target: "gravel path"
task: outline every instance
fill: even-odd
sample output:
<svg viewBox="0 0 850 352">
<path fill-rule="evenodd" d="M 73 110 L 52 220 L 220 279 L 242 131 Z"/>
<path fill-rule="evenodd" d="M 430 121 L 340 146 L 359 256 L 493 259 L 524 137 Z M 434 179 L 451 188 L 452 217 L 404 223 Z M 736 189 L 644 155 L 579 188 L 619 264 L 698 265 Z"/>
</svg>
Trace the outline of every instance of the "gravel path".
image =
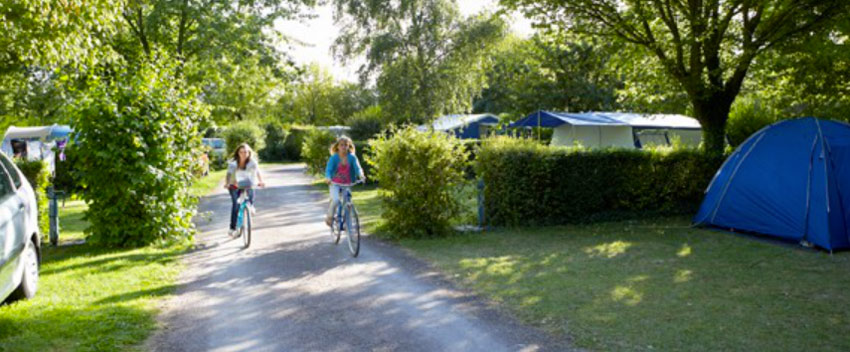
<svg viewBox="0 0 850 352">
<path fill-rule="evenodd" d="M 257 190 L 254 241 L 248 250 L 241 249 L 241 240 L 230 240 L 226 233 L 229 214 L 229 196 L 222 188 L 202 200 L 201 211 L 209 215 L 199 222 L 199 249 L 188 254 L 183 259 L 186 266 L 174 297 L 165 303 L 160 319 L 162 327 L 148 342 L 147 348 L 156 351 L 534 351 L 570 349 L 562 342 L 556 342 L 537 330 L 522 326 L 506 315 L 490 308 L 479 299 L 455 288 L 430 269 L 395 246 L 364 237 L 359 258 L 351 258 L 343 239 L 335 246 L 323 221 L 327 194 L 312 187 L 302 164 L 265 167 L 267 189 Z"/>
</svg>

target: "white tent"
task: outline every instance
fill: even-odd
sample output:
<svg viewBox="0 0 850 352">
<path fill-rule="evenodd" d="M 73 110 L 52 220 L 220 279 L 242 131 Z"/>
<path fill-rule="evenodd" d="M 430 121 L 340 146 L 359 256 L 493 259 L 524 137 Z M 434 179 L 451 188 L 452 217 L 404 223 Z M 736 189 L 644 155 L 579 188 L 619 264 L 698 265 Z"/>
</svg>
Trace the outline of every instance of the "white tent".
<svg viewBox="0 0 850 352">
<path fill-rule="evenodd" d="M 510 127 L 548 127 L 554 129 L 551 145 L 570 146 L 578 144 L 592 148 L 613 147 L 640 148 L 650 145 L 670 145 L 674 139 L 679 139 L 684 145 L 697 146 L 701 141 L 701 127 L 698 121 L 690 117 L 681 115 L 663 114 L 646 114 L 611 112 L 568 113 L 560 112 L 538 111 L 517 122 L 513 123 Z"/>
</svg>

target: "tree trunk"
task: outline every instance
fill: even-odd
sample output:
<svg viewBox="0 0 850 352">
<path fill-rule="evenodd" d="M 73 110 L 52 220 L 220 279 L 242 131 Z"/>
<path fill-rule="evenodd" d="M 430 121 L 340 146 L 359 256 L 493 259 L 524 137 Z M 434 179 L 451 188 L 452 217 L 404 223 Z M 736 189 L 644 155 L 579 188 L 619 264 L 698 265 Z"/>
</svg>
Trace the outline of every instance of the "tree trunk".
<svg viewBox="0 0 850 352">
<path fill-rule="evenodd" d="M 712 154 L 722 154 L 725 147 L 725 129 L 731 107 L 735 97 L 730 98 L 722 92 L 699 94 L 704 99 L 692 98 L 692 103 L 696 117 L 702 126 L 703 142 L 705 151 Z"/>
</svg>

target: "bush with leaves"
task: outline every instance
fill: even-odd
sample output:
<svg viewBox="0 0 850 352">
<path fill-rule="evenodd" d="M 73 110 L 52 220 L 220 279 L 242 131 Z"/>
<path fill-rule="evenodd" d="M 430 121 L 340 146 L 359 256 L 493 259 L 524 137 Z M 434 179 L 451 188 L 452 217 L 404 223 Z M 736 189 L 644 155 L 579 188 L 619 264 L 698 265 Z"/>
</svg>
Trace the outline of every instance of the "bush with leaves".
<svg viewBox="0 0 850 352">
<path fill-rule="evenodd" d="M 301 155 L 303 160 L 306 164 L 308 173 L 319 176 L 324 174 L 325 168 L 330 155 L 330 147 L 336 140 L 335 136 L 330 132 L 326 130 L 312 129 L 307 132 L 303 142 Z"/>
<path fill-rule="evenodd" d="M 265 161 L 281 161 L 285 160 L 285 143 L 288 132 L 280 123 L 271 122 L 264 125 L 265 137 L 265 147 L 259 151 L 259 157 Z"/>
<path fill-rule="evenodd" d="M 302 157 L 301 153 L 303 149 L 303 145 L 305 137 L 312 130 L 316 128 L 312 126 L 290 126 L 284 145 L 285 156 L 286 160 L 295 161 L 301 161 Z"/>
<path fill-rule="evenodd" d="M 484 182 L 485 209 L 487 222 L 493 225 L 542 225 L 574 223 L 628 218 L 655 215 L 689 214 L 696 210 L 702 200 L 703 192 L 723 160 L 721 156 L 710 155 L 695 149 L 669 150 L 640 150 L 620 149 L 586 150 L 571 148 L 542 146 L 534 140 L 502 137 L 485 139 L 477 155 L 475 165 L 477 174 Z"/>
<path fill-rule="evenodd" d="M 49 229 L 48 198 L 46 190 L 50 182 L 48 166 L 45 161 L 32 161 L 16 158 L 14 161 L 16 165 L 21 171 L 29 182 L 35 192 L 38 211 L 38 226 L 42 236 L 47 236 Z"/>
<path fill-rule="evenodd" d="M 53 185 L 55 189 L 64 191 L 68 195 L 81 192 L 82 188 L 77 183 L 74 176 L 78 171 L 73 143 L 69 143 L 64 149 L 65 160 L 60 160 L 58 153 L 56 154 L 55 163 L 55 168 L 53 180 Z"/>
<path fill-rule="evenodd" d="M 196 212 L 196 199 L 190 195 L 189 188 L 193 179 L 192 172 L 201 148 L 201 135 L 199 128 L 208 112 L 192 92 L 183 91 L 169 67 L 143 67 L 133 74 L 118 73 L 108 82 L 94 81 L 87 94 L 70 111 L 73 120 L 76 161 L 78 168 L 77 180 L 84 188 L 83 197 L 89 207 L 85 215 L 90 225 L 86 230 L 88 242 L 107 246 L 141 246 L 164 240 L 190 240 L 195 232 L 192 219 Z"/>
<path fill-rule="evenodd" d="M 451 230 L 450 221 L 461 212 L 460 202 L 454 195 L 456 190 L 464 181 L 464 170 L 467 158 L 466 152 L 459 139 L 445 133 L 432 131 L 424 132 L 418 131 L 415 127 L 409 126 L 389 134 L 385 133 L 372 140 L 372 156 L 367 160 L 373 167 L 373 175 L 381 185 L 380 194 L 384 208 L 383 216 L 386 220 L 390 231 L 397 237 L 428 237 L 446 234 Z"/>
<path fill-rule="evenodd" d="M 256 122 L 250 121 L 243 121 L 230 125 L 223 133 L 227 150 L 226 154 L 229 156 L 233 154 L 236 148 L 242 143 L 246 143 L 255 151 L 261 150 L 265 147 L 264 138 L 264 131 L 258 126 Z"/>
<path fill-rule="evenodd" d="M 764 103 L 757 99 L 743 97 L 736 100 L 731 109 L 727 123 L 726 131 L 729 143 L 732 147 L 736 147 L 745 141 L 751 135 L 764 127 L 777 121 L 779 114 L 776 110 L 769 107 Z"/>
<path fill-rule="evenodd" d="M 349 131 L 350 137 L 354 140 L 367 140 L 373 138 L 381 132 L 383 128 L 383 114 L 380 106 L 372 106 L 357 113 L 355 113 L 348 122 L 348 126 L 352 129 Z"/>
</svg>

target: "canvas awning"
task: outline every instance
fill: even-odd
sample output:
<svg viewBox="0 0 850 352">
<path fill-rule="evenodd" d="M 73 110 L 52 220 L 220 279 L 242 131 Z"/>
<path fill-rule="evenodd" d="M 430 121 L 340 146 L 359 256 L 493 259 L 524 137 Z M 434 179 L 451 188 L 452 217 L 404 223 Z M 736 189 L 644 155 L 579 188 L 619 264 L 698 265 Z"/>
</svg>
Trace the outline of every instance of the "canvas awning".
<svg viewBox="0 0 850 352">
<path fill-rule="evenodd" d="M 664 128 L 687 129 L 698 129 L 702 128 L 697 120 L 688 116 L 673 114 L 648 114 L 613 112 L 586 112 L 582 113 L 554 112 L 540 110 L 529 115 L 522 119 L 511 124 L 510 127 L 544 127 L 551 128 L 567 124 L 579 126 L 629 126 L 639 128 Z"/>
</svg>

